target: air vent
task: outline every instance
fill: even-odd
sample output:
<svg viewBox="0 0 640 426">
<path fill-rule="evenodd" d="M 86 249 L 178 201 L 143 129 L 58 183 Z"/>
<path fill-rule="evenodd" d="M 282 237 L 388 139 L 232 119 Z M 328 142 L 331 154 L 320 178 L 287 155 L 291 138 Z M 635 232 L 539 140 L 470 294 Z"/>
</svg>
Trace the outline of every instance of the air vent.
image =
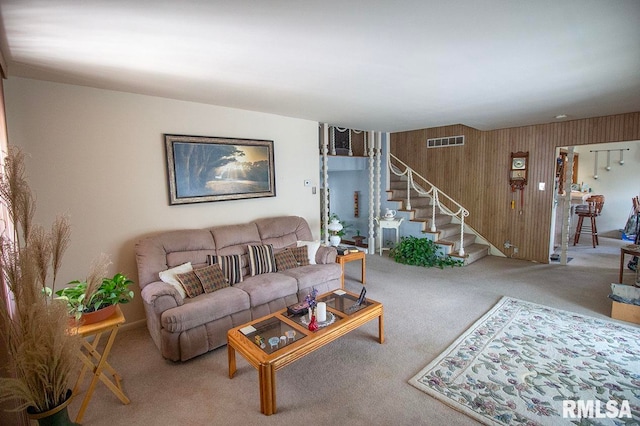
<svg viewBox="0 0 640 426">
<path fill-rule="evenodd" d="M 464 135 L 459 136 L 447 137 L 441 138 L 437 138 L 427 139 L 427 148 L 437 148 L 451 146 L 460 146 L 464 145 Z"/>
</svg>

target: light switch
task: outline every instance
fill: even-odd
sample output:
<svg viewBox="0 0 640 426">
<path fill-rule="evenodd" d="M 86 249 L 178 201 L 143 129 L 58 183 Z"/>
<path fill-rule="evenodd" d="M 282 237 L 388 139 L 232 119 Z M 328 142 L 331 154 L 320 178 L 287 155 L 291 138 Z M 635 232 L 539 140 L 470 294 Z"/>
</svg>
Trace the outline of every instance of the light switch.
<svg viewBox="0 0 640 426">
<path fill-rule="evenodd" d="M 540 191 L 544 191 L 545 189 L 545 182 L 539 182 L 538 187 Z"/>
</svg>

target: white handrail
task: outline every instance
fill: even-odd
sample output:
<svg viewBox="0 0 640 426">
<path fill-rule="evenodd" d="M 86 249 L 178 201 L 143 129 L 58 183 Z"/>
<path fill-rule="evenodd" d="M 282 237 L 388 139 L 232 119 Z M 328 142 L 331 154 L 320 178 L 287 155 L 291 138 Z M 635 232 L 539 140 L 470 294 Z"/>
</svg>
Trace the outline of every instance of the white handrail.
<svg viewBox="0 0 640 426">
<path fill-rule="evenodd" d="M 400 164 L 401 168 L 391 163 L 393 161 L 388 161 L 389 170 L 397 176 L 407 176 L 407 188 L 406 209 L 411 210 L 411 190 L 412 188 L 421 195 L 429 196 L 432 201 L 432 209 L 431 232 L 436 232 L 435 218 L 436 214 L 436 207 L 438 207 L 440 213 L 456 217 L 460 220 L 460 247 L 458 253 L 461 257 L 465 255 L 464 248 L 464 225 L 465 217 L 469 217 L 469 211 L 438 188 L 426 179 L 417 173 L 393 154 L 389 153 L 389 158 Z M 440 202 L 441 195 L 459 210 L 454 212 Z M 424 189 L 415 183 L 414 175 L 425 183 L 429 190 Z"/>
</svg>

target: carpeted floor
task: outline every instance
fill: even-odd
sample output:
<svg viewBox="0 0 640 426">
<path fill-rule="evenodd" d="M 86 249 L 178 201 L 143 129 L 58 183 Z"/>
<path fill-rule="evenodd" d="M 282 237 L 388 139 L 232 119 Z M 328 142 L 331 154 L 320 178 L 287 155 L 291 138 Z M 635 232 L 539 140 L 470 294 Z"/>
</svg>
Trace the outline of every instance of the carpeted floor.
<svg viewBox="0 0 640 426">
<path fill-rule="evenodd" d="M 372 322 L 277 372 L 277 414 L 267 417 L 260 414 L 257 371 L 240 358 L 235 379 L 228 379 L 227 352 L 224 347 L 185 363 L 172 363 L 161 358 L 145 328 L 124 329 L 118 336 L 109 361 L 123 375 L 123 386 L 132 403 L 125 406 L 103 385 L 99 383 L 83 420 L 84 425 L 169 425 L 184 424 L 207 425 L 299 424 L 310 425 L 445 425 L 450 426 L 476 424 L 474 420 L 408 384 L 408 380 L 439 355 L 504 296 L 512 297 L 599 318 L 608 318 L 611 306 L 608 296 L 610 283 L 618 280 L 619 241 L 608 242 L 603 238 L 598 249 L 578 248 L 587 253 L 569 252 L 574 261 L 567 265 L 534 263 L 512 259 L 489 257 L 464 268 L 446 269 L 427 269 L 397 264 L 387 257 L 367 255 L 367 296 L 383 303 L 385 308 L 385 344 L 376 343 L 377 322 Z M 359 262 L 347 263 L 346 284 L 348 289 L 359 293 Z M 77 397 L 70 406 L 70 413 L 75 417 L 81 400 Z"/>
<path fill-rule="evenodd" d="M 440 355 L 409 381 L 413 386 L 480 421 L 490 425 L 573 425 L 578 415 L 576 411 L 569 409 L 581 401 L 583 408 L 590 404 L 593 410 L 588 413 L 580 407 L 580 416 L 595 417 L 608 412 L 605 407 L 610 406 L 609 415 L 616 418 L 597 418 L 597 424 L 614 426 L 628 420 L 640 423 L 640 327 L 632 326 L 555 309 L 512 298 L 505 297 Z"/>
</svg>

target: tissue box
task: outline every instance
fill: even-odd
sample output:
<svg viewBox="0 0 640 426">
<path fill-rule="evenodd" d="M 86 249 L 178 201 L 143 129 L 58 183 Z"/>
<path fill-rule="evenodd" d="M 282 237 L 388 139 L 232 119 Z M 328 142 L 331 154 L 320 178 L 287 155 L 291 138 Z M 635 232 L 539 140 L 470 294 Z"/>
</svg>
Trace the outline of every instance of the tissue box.
<svg viewBox="0 0 640 426">
<path fill-rule="evenodd" d="M 611 284 L 612 293 L 608 296 L 612 299 L 612 308 L 611 317 L 617 319 L 637 324 L 640 324 L 640 306 L 633 303 L 640 303 L 640 288 L 633 286 L 618 284 Z"/>
</svg>

